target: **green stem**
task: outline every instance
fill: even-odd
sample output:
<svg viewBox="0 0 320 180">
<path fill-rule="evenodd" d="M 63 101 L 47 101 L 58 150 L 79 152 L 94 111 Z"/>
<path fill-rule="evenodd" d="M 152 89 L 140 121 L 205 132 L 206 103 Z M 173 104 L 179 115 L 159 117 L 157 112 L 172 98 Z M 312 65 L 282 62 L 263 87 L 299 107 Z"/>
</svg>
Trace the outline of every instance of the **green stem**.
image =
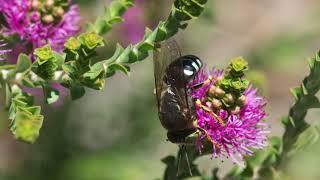
<svg viewBox="0 0 320 180">
<path fill-rule="evenodd" d="M 284 119 L 283 123 L 285 126 L 285 132 L 283 136 L 283 151 L 282 156 L 283 158 L 282 163 L 288 160 L 287 159 L 288 152 L 291 150 L 294 143 L 299 135 L 306 130 L 310 126 L 305 120 L 306 115 L 308 110 L 314 108 L 319 108 L 320 104 L 318 99 L 315 95 L 320 89 L 320 58 L 318 52 L 315 57 L 309 60 L 310 74 L 306 77 L 304 79 L 300 87 L 295 88 L 291 90 L 296 100 L 293 106 L 290 108 L 288 117 Z"/>
</svg>

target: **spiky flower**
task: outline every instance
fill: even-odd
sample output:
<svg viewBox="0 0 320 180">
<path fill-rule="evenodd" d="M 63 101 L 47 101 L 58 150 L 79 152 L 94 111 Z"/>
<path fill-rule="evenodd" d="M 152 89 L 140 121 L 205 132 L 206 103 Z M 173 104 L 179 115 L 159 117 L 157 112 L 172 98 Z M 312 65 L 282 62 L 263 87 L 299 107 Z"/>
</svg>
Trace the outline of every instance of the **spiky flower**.
<svg viewBox="0 0 320 180">
<path fill-rule="evenodd" d="M 266 102 L 263 98 L 257 95 L 257 90 L 249 85 L 249 81 L 244 78 L 243 72 L 248 69 L 246 61 L 241 58 L 234 58 L 226 71 L 215 69 L 210 71 L 206 68 L 200 71 L 195 78 L 188 86 L 197 85 L 195 84 L 204 83 L 202 87 L 192 90 L 192 96 L 196 101 L 196 111 L 197 119 L 194 125 L 206 132 L 199 138 L 198 146 L 201 151 L 201 140 L 207 137 L 212 143 L 214 157 L 229 157 L 236 163 L 241 165 L 245 156 L 253 155 L 253 149 L 261 149 L 267 146 L 267 135 L 269 132 L 269 126 L 263 119 L 267 116 L 264 109 Z"/>
<path fill-rule="evenodd" d="M 35 49 L 49 43 L 54 50 L 61 51 L 66 40 L 80 31 L 79 23 L 80 19 L 79 12 L 79 7 L 76 5 L 70 5 L 70 0 L 62 0 L 58 1 L 52 0 L 0 0 L 0 12 L 5 18 L 5 23 L 1 32 L 6 36 L 17 35 L 21 40 L 28 48 Z"/>
</svg>

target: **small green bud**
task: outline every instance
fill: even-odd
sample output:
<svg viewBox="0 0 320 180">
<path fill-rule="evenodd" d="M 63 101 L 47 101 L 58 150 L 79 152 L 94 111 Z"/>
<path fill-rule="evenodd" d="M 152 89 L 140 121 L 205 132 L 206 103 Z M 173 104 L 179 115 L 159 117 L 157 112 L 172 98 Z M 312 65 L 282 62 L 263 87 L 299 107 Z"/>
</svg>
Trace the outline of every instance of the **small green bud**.
<svg viewBox="0 0 320 180">
<path fill-rule="evenodd" d="M 244 71 L 248 70 L 249 68 L 248 66 L 248 62 L 241 57 L 237 57 L 232 59 L 230 64 L 229 65 L 229 71 L 232 76 L 237 77 L 242 77 L 244 73 Z"/>
<path fill-rule="evenodd" d="M 102 46 L 104 45 L 103 38 L 96 33 L 94 32 L 88 32 L 90 33 L 85 33 L 81 35 L 79 36 L 81 37 L 79 37 L 82 44 L 89 49 L 93 49 L 97 47 Z"/>
<path fill-rule="evenodd" d="M 248 70 L 248 62 L 244 59 L 241 57 L 238 57 L 234 58 L 231 60 L 230 67 L 231 68 L 235 71 L 237 72 L 244 71 Z"/>
<path fill-rule="evenodd" d="M 224 90 L 230 89 L 231 85 L 231 79 L 225 78 L 220 81 L 219 82 L 221 86 Z"/>
<path fill-rule="evenodd" d="M 242 95 L 237 99 L 236 103 L 237 105 L 242 106 L 245 104 L 246 100 L 246 96 L 245 95 Z"/>
<path fill-rule="evenodd" d="M 39 48 L 35 49 L 34 54 L 37 58 L 37 61 L 39 65 L 43 64 L 44 63 L 53 58 L 54 58 L 54 54 L 52 50 L 50 45 L 46 45 L 46 46 Z"/>
<path fill-rule="evenodd" d="M 221 101 L 217 99 L 214 98 L 210 101 L 212 102 L 212 106 L 216 109 L 221 109 L 222 105 L 223 105 Z"/>
<path fill-rule="evenodd" d="M 65 48 L 69 49 L 69 50 L 74 52 L 78 50 L 81 46 L 81 42 L 76 38 L 74 37 L 70 37 L 72 38 L 69 38 L 65 44 L 64 43 Z"/>
<path fill-rule="evenodd" d="M 249 82 L 248 80 L 241 80 L 239 77 L 239 79 L 232 81 L 231 84 L 234 90 L 241 92 L 242 92 L 246 89 L 247 89 Z"/>
</svg>

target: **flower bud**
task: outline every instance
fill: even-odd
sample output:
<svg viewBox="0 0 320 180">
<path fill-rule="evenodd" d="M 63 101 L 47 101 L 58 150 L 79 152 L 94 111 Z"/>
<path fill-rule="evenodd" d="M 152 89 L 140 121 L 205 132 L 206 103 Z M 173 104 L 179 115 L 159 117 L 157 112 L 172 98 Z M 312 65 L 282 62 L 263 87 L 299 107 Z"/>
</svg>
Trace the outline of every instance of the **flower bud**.
<svg viewBox="0 0 320 180">
<path fill-rule="evenodd" d="M 216 109 L 221 109 L 222 105 L 222 102 L 220 100 L 213 98 L 211 102 L 212 102 L 212 106 Z"/>
<path fill-rule="evenodd" d="M 55 1 L 54 3 L 54 0 L 46 0 L 45 5 L 45 6 L 47 9 L 51 9 L 54 5 Z"/>
<path fill-rule="evenodd" d="M 207 101 L 206 104 L 207 107 L 212 108 L 213 104 L 212 106 L 212 102 Z"/>
<path fill-rule="evenodd" d="M 213 95 L 215 94 L 215 90 L 217 87 L 213 85 L 212 85 L 209 90 L 209 92 L 212 96 Z"/>
<path fill-rule="evenodd" d="M 223 99 L 223 101 L 229 105 L 233 105 L 235 101 L 234 96 L 232 94 L 228 93 L 227 95 L 226 93 Z"/>
<path fill-rule="evenodd" d="M 218 87 L 216 87 L 214 95 L 219 98 L 220 98 L 224 97 L 225 93 L 225 91 Z"/>
<path fill-rule="evenodd" d="M 231 111 L 231 114 L 239 114 L 241 109 L 240 108 L 239 106 L 235 106 Z"/>
<path fill-rule="evenodd" d="M 62 18 L 64 14 L 64 9 L 61 7 L 54 7 L 53 10 L 53 14 L 55 17 L 59 17 Z"/>
<path fill-rule="evenodd" d="M 48 24 L 53 22 L 54 21 L 54 17 L 51 15 L 46 15 L 42 17 L 42 20 L 43 22 Z"/>
<path fill-rule="evenodd" d="M 237 99 L 236 103 L 237 105 L 242 106 L 245 104 L 246 100 L 246 96 L 245 95 L 242 95 Z"/>
<path fill-rule="evenodd" d="M 37 10 L 41 8 L 41 2 L 38 0 L 33 0 L 31 4 L 32 8 L 35 10 Z"/>
</svg>

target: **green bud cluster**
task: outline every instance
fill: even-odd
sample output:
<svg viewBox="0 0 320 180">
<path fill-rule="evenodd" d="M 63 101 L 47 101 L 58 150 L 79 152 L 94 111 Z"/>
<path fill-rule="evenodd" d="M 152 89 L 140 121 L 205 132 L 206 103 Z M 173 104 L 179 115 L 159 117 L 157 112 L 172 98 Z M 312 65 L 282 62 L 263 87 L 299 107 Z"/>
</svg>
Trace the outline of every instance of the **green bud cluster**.
<svg viewBox="0 0 320 180">
<path fill-rule="evenodd" d="M 103 38 L 94 32 L 88 32 L 81 35 L 77 38 L 73 37 L 68 40 L 65 44 L 66 62 L 62 67 L 65 72 L 73 79 L 72 83 L 66 85 L 69 86 L 74 83 L 87 86 L 94 89 L 102 89 L 105 83 L 106 71 L 97 71 L 93 79 L 91 75 L 89 78 L 84 74 L 91 70 L 91 59 L 97 55 L 96 48 L 104 46 L 104 42 Z"/>
<path fill-rule="evenodd" d="M 64 14 L 68 7 L 68 4 L 69 6 L 68 0 L 32 0 L 31 4 L 33 12 L 39 13 L 40 16 L 42 21 L 45 23 L 49 23 L 58 22 L 63 18 Z"/>
<path fill-rule="evenodd" d="M 32 70 L 39 76 L 45 80 L 50 80 L 53 78 L 54 74 L 63 63 L 64 62 L 64 58 L 60 55 L 52 50 L 50 46 L 51 45 L 47 45 L 41 48 L 35 49 L 34 54 L 34 55 L 36 59 L 36 63 L 33 64 Z"/>
<path fill-rule="evenodd" d="M 145 34 L 141 42 L 131 45 L 125 48 L 118 44 L 114 53 L 109 59 L 100 60 L 95 59 L 97 54 L 96 48 L 103 46 L 104 42 L 101 35 L 106 34 L 114 24 L 124 21 L 121 17 L 129 7 L 133 5 L 133 0 L 115 0 L 105 9 L 104 14 L 96 19 L 95 23 L 89 25 L 87 32 L 77 37 L 70 38 L 65 44 L 64 53 L 58 53 L 52 50 L 49 44 L 34 51 L 33 57 L 34 61 L 26 54 L 20 54 L 16 65 L 7 65 L 0 61 L 2 70 L 0 73 L 0 87 L 8 87 L 12 84 L 16 84 L 33 88 L 37 88 L 42 87 L 44 94 L 45 103 L 50 104 L 56 102 L 59 97 L 59 91 L 50 86 L 52 82 L 59 83 L 69 89 L 73 100 L 80 98 L 85 94 L 85 87 L 87 87 L 99 90 L 103 88 L 105 83 L 105 79 L 120 71 L 128 75 L 130 72 L 130 64 L 141 61 L 147 58 L 150 51 L 154 50 L 158 51 L 157 47 L 162 41 L 167 40 L 174 35 L 181 29 L 187 28 L 187 20 L 196 19 L 204 9 L 204 6 L 207 0 L 175 0 L 168 18 L 164 21 L 159 23 L 157 27 L 152 31 L 147 28 Z M 38 135 L 42 122 L 42 117 L 39 113 L 41 109 L 33 106 L 28 99 L 29 95 L 23 93 L 14 97 L 10 88 L 6 88 L 6 106 L 11 108 L 12 130 L 16 138 L 28 142 L 33 142 Z M 31 6 L 29 15 L 37 15 L 45 23 L 59 23 L 64 14 L 69 9 L 69 0 L 30 0 Z M 220 106 L 219 101 L 212 105 Z M 19 97 L 25 97 L 24 101 Z M 97 63 L 90 63 L 93 61 Z"/>
<path fill-rule="evenodd" d="M 249 85 L 249 81 L 243 78 L 245 72 L 248 68 L 248 63 L 242 57 L 238 57 L 233 59 L 232 59 L 230 64 L 224 77 L 220 80 L 217 81 L 215 85 L 211 86 L 208 92 L 209 100 L 211 106 L 216 109 L 228 109 L 230 113 L 236 114 L 240 112 L 240 108 L 245 104 L 246 98 L 242 93 L 247 89 Z"/>
<path fill-rule="evenodd" d="M 11 120 L 10 129 L 16 139 L 26 141 L 24 142 L 32 143 L 36 140 L 39 135 L 40 130 L 43 122 L 43 116 L 40 114 L 41 110 L 41 106 L 32 106 L 33 98 L 29 94 L 22 92 L 18 86 L 12 86 L 12 91 L 10 95 L 11 97 L 11 101 L 9 111 L 9 119 Z"/>
</svg>

